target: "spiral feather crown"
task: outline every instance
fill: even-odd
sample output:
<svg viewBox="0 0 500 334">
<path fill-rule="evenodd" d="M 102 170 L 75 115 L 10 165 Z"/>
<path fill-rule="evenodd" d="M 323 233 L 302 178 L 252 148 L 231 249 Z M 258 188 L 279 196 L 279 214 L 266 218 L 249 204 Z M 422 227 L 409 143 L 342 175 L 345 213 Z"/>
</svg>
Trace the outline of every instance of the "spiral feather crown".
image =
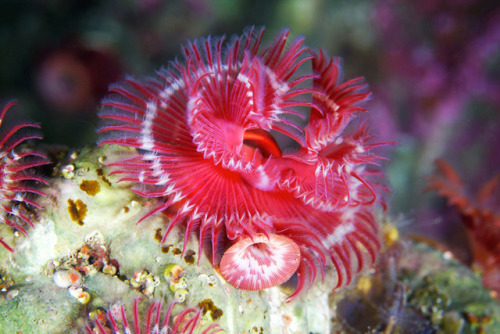
<svg viewBox="0 0 500 334">
<path fill-rule="evenodd" d="M 268 47 L 261 47 L 264 30 L 251 29 L 227 43 L 224 38 L 208 38 L 189 43 L 183 48 L 184 60 L 172 62 L 153 77 L 139 80 L 130 78 L 112 87 L 100 113 L 102 124 L 99 130 L 99 144 L 116 144 L 137 148 L 137 154 L 131 158 L 111 164 L 114 173 L 122 176 L 121 180 L 135 182 L 133 190 L 141 196 L 159 198 L 164 200 L 151 214 L 168 209 L 175 212 L 164 233 L 163 242 L 174 226 L 184 223 L 186 241 L 192 231 L 199 235 L 199 252 L 209 243 L 214 265 L 221 263 L 221 271 L 228 282 L 238 287 L 255 290 L 283 283 L 294 273 L 298 272 L 298 285 L 293 297 L 315 280 L 318 273 L 324 276 L 327 265 L 333 265 L 337 274 L 337 288 L 349 284 L 355 274 L 374 263 L 380 246 L 378 227 L 372 214 L 373 205 L 379 197 L 381 187 L 377 180 L 380 157 L 372 152 L 373 148 L 384 143 L 375 143 L 363 121 L 352 121 L 366 110 L 362 106 L 371 94 L 361 78 L 344 81 L 339 59 L 330 57 L 323 51 L 315 51 L 305 46 L 301 37 L 288 43 L 289 31 L 282 32 Z M 236 265 L 234 257 L 219 257 L 228 241 L 232 245 L 230 254 L 240 253 L 233 247 L 244 246 L 247 251 L 242 257 L 254 265 L 266 262 L 265 284 L 253 275 L 247 281 L 242 265 Z M 298 258 L 287 264 L 281 258 Z M 293 253 L 283 255 L 284 248 Z M 272 243 L 287 245 L 281 248 Z M 295 265 L 292 269 L 282 266 Z M 263 254 L 271 260 L 267 263 Z"/>
</svg>

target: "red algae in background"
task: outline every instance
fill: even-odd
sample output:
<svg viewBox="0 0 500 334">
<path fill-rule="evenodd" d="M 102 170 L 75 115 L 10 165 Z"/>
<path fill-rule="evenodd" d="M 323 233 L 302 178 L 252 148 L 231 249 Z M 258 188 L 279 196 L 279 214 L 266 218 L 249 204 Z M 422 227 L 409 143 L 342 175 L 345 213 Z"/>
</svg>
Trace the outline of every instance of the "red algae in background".
<svg viewBox="0 0 500 334">
<path fill-rule="evenodd" d="M 384 188 L 379 182 L 381 157 L 374 153 L 374 147 L 386 144 L 376 142 L 363 121 L 363 106 L 370 94 L 362 78 L 344 81 L 339 59 L 305 46 L 303 37 L 289 41 L 289 31 L 284 31 L 269 46 L 261 46 L 264 30 L 250 28 L 241 37 L 233 37 L 228 43 L 223 37 L 200 39 L 183 47 L 183 60 L 171 62 L 153 78 L 130 79 L 111 87 L 100 114 L 99 144 L 115 144 L 137 148 L 137 156 L 108 165 L 122 180 L 135 182 L 133 189 L 140 196 L 163 199 L 163 203 L 142 219 L 169 208 L 175 211 L 163 236 L 163 243 L 174 226 L 182 224 L 186 227 L 184 246 L 193 231 L 199 235 L 199 253 L 205 244 L 211 245 L 212 263 L 218 265 L 226 244 L 236 248 L 250 238 L 267 238 L 265 251 L 271 262 L 279 263 L 280 252 L 276 252 L 274 243 L 285 238 L 301 251 L 298 267 L 283 270 L 297 272 L 298 282 L 292 298 L 315 281 L 318 273 L 324 278 L 328 264 L 337 270 L 336 288 L 348 285 L 356 274 L 374 264 L 380 249 L 379 228 L 372 213 Z M 261 279 L 243 275 L 239 287 L 255 290 L 280 284 L 290 276 L 265 272 Z M 222 260 L 221 271 L 231 284 L 232 269 L 236 268 L 234 260 Z M 249 245 L 244 256 L 258 264 L 254 256 L 264 245 L 258 242 Z M 274 277 L 271 282 L 263 284 L 263 276 Z M 266 270 L 274 271 L 280 266 L 270 266 Z"/>
<path fill-rule="evenodd" d="M 483 272 L 483 283 L 486 288 L 494 290 L 498 296 L 500 293 L 500 213 L 498 209 L 500 205 L 500 173 L 498 173 L 480 187 L 475 198 L 467 194 L 465 184 L 453 167 L 443 160 L 437 160 L 438 174 L 431 177 L 429 182 L 428 189 L 438 191 L 439 195 L 447 199 L 449 203 L 458 211 L 466 228 L 472 250 L 473 260 L 476 265 L 478 265 Z"/>
</svg>

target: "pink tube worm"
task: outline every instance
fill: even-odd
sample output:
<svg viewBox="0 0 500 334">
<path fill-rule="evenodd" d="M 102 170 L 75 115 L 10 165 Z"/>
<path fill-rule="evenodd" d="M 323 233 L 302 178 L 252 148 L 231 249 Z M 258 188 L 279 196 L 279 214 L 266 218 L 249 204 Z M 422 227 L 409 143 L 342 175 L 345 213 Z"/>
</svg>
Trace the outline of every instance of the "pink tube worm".
<svg viewBox="0 0 500 334">
<path fill-rule="evenodd" d="M 103 313 L 95 312 L 94 320 L 88 320 L 86 326 L 86 332 L 89 334 L 100 333 L 98 334 L 119 333 L 123 333 L 140 334 L 142 329 L 142 333 L 151 334 L 167 333 L 174 334 L 191 334 L 195 332 L 204 334 L 214 334 L 223 330 L 216 324 L 208 326 L 200 333 L 202 312 L 193 308 L 186 308 L 174 317 L 172 315 L 175 302 L 169 305 L 162 320 L 162 313 L 164 313 L 161 301 L 154 302 L 148 307 L 145 318 L 141 319 L 140 313 L 138 307 L 140 298 L 135 298 L 132 312 L 133 316 L 132 324 L 126 314 L 126 308 L 122 305 L 116 305 Z"/>
<path fill-rule="evenodd" d="M 38 124 L 28 122 L 20 123 L 7 127 L 3 124 L 5 115 L 10 108 L 17 104 L 16 102 L 9 102 L 1 109 L 0 120 L 1 131 L 0 140 L 0 222 L 7 225 L 23 234 L 27 235 L 27 226 L 33 227 L 34 226 L 29 217 L 29 207 L 40 208 L 33 198 L 38 195 L 45 195 L 33 186 L 37 183 L 47 184 L 47 182 L 42 178 L 31 173 L 35 167 L 49 163 L 45 155 L 20 146 L 22 143 L 31 139 L 41 139 L 41 137 L 35 130 L 39 128 Z M 13 248 L 10 246 L 0 237 L 0 242 L 8 251 L 13 252 Z"/>
<path fill-rule="evenodd" d="M 164 203 L 144 217 L 168 209 L 176 209 L 163 237 L 162 243 L 173 227 L 181 223 L 186 226 L 185 241 L 194 230 L 199 234 L 199 252 L 206 242 L 210 242 L 213 265 L 219 265 L 221 246 L 226 240 L 234 243 L 222 257 L 221 272 L 231 284 L 250 290 L 255 290 L 281 284 L 296 270 L 299 278 L 295 296 L 307 285 L 313 284 L 318 272 L 323 276 L 328 265 L 332 263 L 337 273 L 337 288 L 349 284 L 356 273 L 374 263 L 379 248 L 378 227 L 370 212 L 377 196 L 378 183 L 373 179 L 374 169 L 380 158 L 369 151 L 374 147 L 365 125 L 352 124 L 356 114 L 365 110 L 359 105 L 370 96 L 360 78 L 343 82 L 339 60 L 303 46 L 303 39 L 295 40 L 285 48 L 289 33 L 285 31 L 268 47 L 260 48 L 263 30 L 257 33 L 252 29 L 226 45 L 224 38 L 213 40 L 209 38 L 188 44 L 184 48 L 184 61 L 171 63 L 154 78 L 143 80 L 130 79 L 111 88 L 111 93 L 104 101 L 100 117 L 105 121 L 99 131 L 99 144 L 115 144 L 138 148 L 138 155 L 110 165 L 116 169 L 111 173 L 124 175 L 121 180 L 137 183 L 133 190 L 141 196 L 164 198 Z M 252 275 L 245 276 L 236 283 L 231 277 L 244 268 L 237 263 L 235 254 L 240 254 L 252 266 L 251 271 L 264 273 L 260 279 Z M 281 147 L 274 138 L 278 131 L 301 148 Z M 284 258 L 295 260 L 283 263 Z"/>
</svg>

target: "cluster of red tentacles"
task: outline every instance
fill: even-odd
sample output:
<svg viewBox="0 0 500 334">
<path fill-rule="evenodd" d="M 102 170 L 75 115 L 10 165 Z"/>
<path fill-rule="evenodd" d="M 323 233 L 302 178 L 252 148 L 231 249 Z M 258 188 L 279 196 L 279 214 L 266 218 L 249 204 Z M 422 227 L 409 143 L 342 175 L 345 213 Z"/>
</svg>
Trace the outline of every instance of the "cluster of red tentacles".
<svg viewBox="0 0 500 334">
<path fill-rule="evenodd" d="M 132 313 L 133 322 L 129 322 L 124 305 L 116 305 L 112 307 L 104 313 L 93 312 L 94 318 L 88 320 L 85 329 L 88 334 L 96 334 L 123 333 L 138 334 L 142 333 L 149 334 L 158 334 L 162 333 L 177 334 L 191 334 L 195 332 L 203 334 L 214 334 L 223 330 L 216 324 L 209 325 L 200 332 L 202 325 L 201 321 L 202 311 L 192 308 L 187 308 L 173 317 L 173 309 L 176 304 L 175 302 L 169 305 L 162 320 L 162 313 L 165 313 L 162 309 L 162 303 L 159 301 L 151 303 L 147 310 L 145 318 L 140 316 L 138 306 L 140 298 L 136 298 L 134 302 Z"/>
<path fill-rule="evenodd" d="M 26 122 L 15 124 L 5 127 L 3 123 L 5 115 L 10 108 L 16 104 L 16 102 L 9 102 L 1 109 L 0 120 L 1 131 L 0 142 L 0 222 L 9 226 L 15 230 L 27 235 L 27 226 L 34 227 L 29 217 L 29 206 L 39 208 L 39 206 L 34 200 L 35 196 L 44 194 L 35 188 L 36 183 L 47 183 L 44 179 L 32 173 L 33 168 L 49 163 L 45 155 L 21 146 L 22 143 L 31 139 L 39 139 L 42 137 L 35 131 L 40 127 L 37 124 Z M 13 248 L 9 245 L 0 236 L 0 244 L 13 253 Z"/>
<path fill-rule="evenodd" d="M 99 144 L 116 144 L 137 148 L 138 154 L 129 159 L 111 164 L 114 174 L 122 174 L 121 180 L 135 182 L 134 191 L 141 196 L 163 198 L 164 203 L 144 217 L 168 209 L 175 212 L 163 236 L 163 242 L 174 226 L 184 224 L 186 228 L 184 247 L 191 232 L 198 232 L 200 253 L 207 242 L 211 245 L 212 259 L 228 282 L 241 289 L 258 290 L 281 284 L 297 272 L 298 285 L 293 297 L 315 280 L 318 273 L 324 277 L 327 266 L 333 265 L 337 274 L 336 287 L 348 285 L 357 273 L 373 264 L 379 251 L 379 229 L 371 213 L 381 188 L 377 181 L 379 157 L 371 149 L 381 144 L 373 142 L 365 124 L 359 121 L 352 122 L 366 110 L 360 106 L 370 95 L 361 77 L 344 82 L 340 60 L 304 46 L 300 37 L 287 45 L 288 31 L 284 32 L 268 47 L 261 47 L 263 32 L 250 29 L 245 34 L 228 42 L 221 38 L 208 38 L 189 43 L 183 48 L 184 60 L 172 62 L 153 77 L 139 80 L 131 79 L 112 87 L 100 113 L 103 123 L 99 131 Z M 228 241 L 233 245 L 227 250 L 222 246 Z M 220 260 L 220 251 L 226 251 Z"/>
<path fill-rule="evenodd" d="M 496 291 L 500 296 L 500 213 L 498 209 L 500 206 L 500 172 L 484 184 L 479 190 L 475 199 L 467 194 L 463 181 L 454 169 L 449 164 L 442 160 L 436 162 L 439 174 L 430 178 L 428 189 L 437 190 L 440 195 L 448 199 L 448 202 L 457 209 L 467 230 L 472 249 L 474 260 L 481 268 L 483 272 L 483 282 L 486 287 Z"/>
</svg>

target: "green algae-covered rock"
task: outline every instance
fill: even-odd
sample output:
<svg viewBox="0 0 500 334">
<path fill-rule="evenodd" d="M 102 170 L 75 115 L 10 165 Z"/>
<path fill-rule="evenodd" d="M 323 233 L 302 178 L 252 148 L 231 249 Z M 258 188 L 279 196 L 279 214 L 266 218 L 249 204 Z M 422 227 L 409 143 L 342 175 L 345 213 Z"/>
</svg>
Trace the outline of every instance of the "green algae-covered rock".
<svg viewBox="0 0 500 334">
<path fill-rule="evenodd" d="M 118 182 L 118 177 L 109 174 L 104 164 L 124 158 L 131 153 L 130 149 L 114 146 L 106 146 L 97 149 L 83 149 L 80 153 L 70 152 L 57 163 L 53 177 L 49 181 L 49 186 L 42 190 L 48 195 L 38 199 L 42 207 L 35 229 L 31 230 L 28 238 L 18 237 L 14 255 L 2 250 L 2 269 L 15 283 L 9 287 L 18 291 L 15 297 L 2 300 L 0 306 L 7 319 L 0 319 L 0 332 L 47 333 L 66 333 L 77 329 L 82 332 L 86 315 L 94 309 L 117 303 L 132 306 L 135 298 L 141 295 L 143 299 L 174 301 L 179 302 L 173 312 L 188 307 L 202 308 L 204 328 L 215 321 L 229 333 L 263 333 L 280 332 L 284 327 L 295 333 L 309 332 L 328 333 L 329 323 L 328 293 L 332 286 L 318 284 L 300 302 L 284 304 L 288 291 L 278 287 L 258 292 L 237 290 L 225 282 L 204 254 L 199 254 L 196 238 L 190 239 L 183 254 L 184 232 L 174 230 L 162 245 L 160 241 L 168 223 L 168 215 L 158 213 L 138 223 L 155 205 L 154 201 L 141 198 L 129 190 L 130 182 Z"/>
<path fill-rule="evenodd" d="M 358 280 L 356 287 L 337 295 L 332 303 L 337 306 L 337 313 L 333 325 L 341 332 L 352 333 L 445 333 L 449 334 L 468 333 L 500 333 L 500 305 L 494 294 L 483 288 L 480 277 L 451 257 L 449 252 L 444 253 L 431 247 L 425 243 L 406 240 L 401 240 L 393 248 L 389 248 L 381 257 L 375 274 L 362 277 Z"/>
<path fill-rule="evenodd" d="M 255 292 L 238 290 L 226 283 L 203 252 L 199 255 L 198 242 L 194 236 L 184 245 L 184 231 L 174 230 L 164 243 L 159 244 L 169 220 L 167 214 L 159 213 L 138 222 L 158 204 L 140 197 L 131 191 L 129 182 L 118 182 L 119 176 L 111 175 L 104 165 L 127 157 L 133 150 L 115 146 L 104 146 L 100 148 L 87 148 L 79 152 L 60 152 L 47 187 L 43 190 L 47 195 L 39 199 L 42 210 L 32 217 L 37 222 L 27 237 L 11 234 L 17 251 L 12 254 L 0 248 L 0 269 L 3 297 L 0 301 L 0 333 L 59 333 L 84 332 L 85 320 L 95 310 L 119 303 L 130 308 L 137 297 L 147 300 L 177 301 L 174 314 L 187 307 L 198 307 L 203 313 L 201 330 L 216 321 L 227 333 L 450 333 L 500 332 L 500 306 L 482 286 L 480 279 L 463 266 L 424 244 L 404 241 L 397 242 L 406 246 L 396 251 L 388 249 L 375 270 L 363 276 L 350 288 L 332 292 L 332 280 L 328 274 L 323 283 L 319 281 L 300 297 L 287 304 L 284 299 L 291 293 L 290 282 L 280 287 Z M 141 309 L 147 307 L 148 302 L 140 304 Z"/>
</svg>

